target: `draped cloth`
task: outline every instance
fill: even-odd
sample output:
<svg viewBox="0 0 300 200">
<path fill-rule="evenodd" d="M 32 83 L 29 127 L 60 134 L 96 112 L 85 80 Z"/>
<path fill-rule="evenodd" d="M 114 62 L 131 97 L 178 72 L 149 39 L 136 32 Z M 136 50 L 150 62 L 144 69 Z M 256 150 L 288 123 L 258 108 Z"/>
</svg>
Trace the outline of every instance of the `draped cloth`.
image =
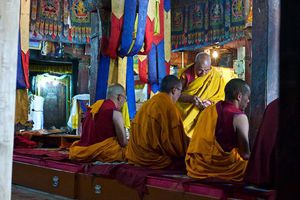
<svg viewBox="0 0 300 200">
<path fill-rule="evenodd" d="M 218 73 L 213 67 L 209 73 L 201 77 L 197 78 L 187 85 L 187 86 L 182 93 L 185 94 L 198 96 L 201 100 L 205 100 L 205 99 L 209 100 L 213 103 L 217 103 L 219 101 L 224 99 L 225 95 L 224 91 L 225 83 L 223 79 L 219 73 Z M 184 128 L 188 136 L 192 137 L 195 125 L 199 116 L 201 112 L 194 104 L 188 103 L 178 102 L 177 106 L 178 105 L 182 111 Z M 188 68 L 182 73 L 185 74 Z"/>
<path fill-rule="evenodd" d="M 28 114 L 29 106 L 28 93 L 27 89 L 17 89 L 16 92 L 16 101 L 15 118 L 15 124 L 19 123 L 21 124 L 25 124 L 28 120 Z"/>
<path fill-rule="evenodd" d="M 259 186 L 264 187 L 274 187 L 276 178 L 275 179 L 276 165 L 277 160 L 276 157 L 276 143 L 279 126 L 279 99 L 276 99 L 268 105 L 265 111 L 263 119 L 255 140 L 254 144 L 245 174 L 245 182 Z"/>
<path fill-rule="evenodd" d="M 75 160 L 79 161 L 90 162 L 96 160 L 103 162 L 124 161 L 124 154 L 125 148 L 122 148 L 119 144 L 116 138 L 117 137 L 110 137 L 103 141 L 89 146 L 79 146 L 77 145 L 79 141 L 74 142 L 70 148 L 69 153 L 69 158 Z"/>
<path fill-rule="evenodd" d="M 112 107 L 113 102 L 110 100 L 99 100 L 90 107 L 90 111 L 86 114 L 86 118 L 83 124 L 83 133 L 81 137 L 80 141 L 75 141 L 71 146 L 69 152 L 69 158 L 74 160 L 88 162 L 96 160 L 104 162 L 124 161 L 124 153 L 125 149 L 120 146 L 114 132 L 113 125 L 111 121 L 112 114 L 109 114 L 110 111 L 112 113 L 115 108 L 115 106 Z"/>
<path fill-rule="evenodd" d="M 213 178 L 231 181 L 242 181 L 245 170 L 246 169 L 247 161 L 243 160 L 239 154 L 236 148 L 234 148 L 229 152 L 225 152 L 221 147 L 216 140 L 215 135 L 218 116 L 216 105 L 213 105 L 208 107 L 200 114 L 199 119 L 196 125 L 194 133 L 189 145 L 185 159 L 188 176 L 195 178 L 203 179 L 208 178 Z"/>
<path fill-rule="evenodd" d="M 177 161 L 184 158 L 187 146 L 186 138 L 180 114 L 175 104 L 173 103 L 168 95 L 164 93 L 159 93 L 143 104 L 133 120 L 131 126 L 131 134 L 126 152 L 126 157 L 129 163 L 154 169 L 160 169 L 165 168 Z"/>
</svg>

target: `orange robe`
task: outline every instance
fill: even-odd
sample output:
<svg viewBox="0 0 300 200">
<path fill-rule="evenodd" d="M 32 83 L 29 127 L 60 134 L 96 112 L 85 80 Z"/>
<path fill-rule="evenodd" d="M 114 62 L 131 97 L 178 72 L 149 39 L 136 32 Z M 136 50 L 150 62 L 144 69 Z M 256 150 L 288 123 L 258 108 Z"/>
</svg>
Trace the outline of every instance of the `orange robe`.
<svg viewBox="0 0 300 200">
<path fill-rule="evenodd" d="M 105 162 L 124 161 L 125 153 L 124 155 L 125 149 L 120 146 L 116 138 L 115 137 L 111 137 L 101 142 L 88 146 L 79 146 L 78 143 L 80 141 L 75 141 L 70 148 L 69 153 L 69 159 L 85 162 L 98 161 Z"/>
<path fill-rule="evenodd" d="M 80 141 L 75 141 L 72 145 L 69 150 L 69 158 L 73 160 L 81 161 L 86 162 L 96 161 L 96 160 L 104 162 L 123 161 L 125 160 L 125 148 L 122 148 L 119 144 L 114 131 L 114 126 L 112 122 L 112 113 L 115 108 L 114 104 L 109 100 L 99 100 L 89 108 L 87 113 L 86 118 L 83 123 L 83 132 Z M 107 132 L 103 130 L 111 130 Z"/>
<path fill-rule="evenodd" d="M 180 113 L 177 109 L 176 105 L 173 103 L 168 95 L 164 93 L 158 93 L 151 98 L 151 99 L 144 103 L 133 120 L 131 126 L 131 133 L 128 146 L 126 152 L 126 157 L 129 163 L 154 169 L 160 169 L 165 168 L 174 163 L 172 161 L 183 159 L 184 161 L 187 145 L 187 138 L 185 134 Z"/>
<path fill-rule="evenodd" d="M 215 132 L 218 116 L 217 112 L 216 105 L 212 105 L 203 110 L 200 115 L 197 123 L 195 129 L 194 133 L 189 145 L 186 156 L 185 160 L 188 174 L 188 176 L 195 178 L 203 179 L 208 178 L 214 178 L 231 181 L 242 181 L 245 170 L 247 163 L 239 154 L 236 148 L 234 148 L 229 152 L 225 152 L 217 141 L 215 137 Z"/>
<path fill-rule="evenodd" d="M 195 78 L 194 72 L 193 65 L 184 70 L 182 74 L 180 75 L 181 79 L 187 79 L 188 82 L 182 93 L 185 94 L 198 96 L 202 100 L 209 100 L 213 103 L 216 103 L 221 100 L 224 100 L 225 95 L 224 90 L 225 86 L 225 82 L 219 73 L 213 67 L 208 74 L 197 78 Z M 184 127 L 188 137 L 192 137 L 197 120 L 201 112 L 199 108 L 194 105 L 190 103 L 179 102 L 177 103 L 180 108 L 182 112 L 183 120 Z"/>
</svg>

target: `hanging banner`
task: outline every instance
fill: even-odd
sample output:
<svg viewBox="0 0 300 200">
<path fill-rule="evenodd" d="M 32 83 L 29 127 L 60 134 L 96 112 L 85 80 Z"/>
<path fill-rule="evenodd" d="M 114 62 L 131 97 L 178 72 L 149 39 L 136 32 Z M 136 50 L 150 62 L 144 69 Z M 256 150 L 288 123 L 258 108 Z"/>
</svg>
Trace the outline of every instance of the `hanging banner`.
<svg viewBox="0 0 300 200">
<path fill-rule="evenodd" d="M 216 0 L 204 1 L 200 0 L 186 1 L 175 0 L 172 9 L 172 29 L 171 37 L 172 45 L 172 50 L 178 51 L 183 50 L 192 50 L 218 42 L 220 43 L 235 40 L 243 37 L 243 28 L 245 24 L 245 8 L 243 0 Z"/>
</svg>

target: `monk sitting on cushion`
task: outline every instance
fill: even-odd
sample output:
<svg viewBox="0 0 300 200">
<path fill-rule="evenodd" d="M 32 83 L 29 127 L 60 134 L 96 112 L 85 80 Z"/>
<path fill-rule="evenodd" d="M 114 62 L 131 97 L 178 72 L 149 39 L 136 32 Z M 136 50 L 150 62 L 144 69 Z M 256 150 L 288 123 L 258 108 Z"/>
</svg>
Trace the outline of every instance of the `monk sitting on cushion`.
<svg viewBox="0 0 300 200">
<path fill-rule="evenodd" d="M 174 168 L 175 163 L 179 165 L 180 161 L 183 167 L 184 165 L 184 161 L 187 145 L 187 141 L 180 114 L 175 104 L 181 94 L 182 86 L 180 80 L 175 76 L 169 75 L 163 78 L 161 85 L 160 93 L 154 95 L 151 99 L 144 103 L 136 115 L 131 124 L 131 133 L 126 153 L 126 157 L 129 163 L 139 166 L 145 166 L 153 169 Z"/>
<path fill-rule="evenodd" d="M 124 161 L 125 151 L 125 146 L 127 145 L 127 141 L 125 133 L 124 124 L 122 114 L 120 110 L 126 100 L 125 93 L 123 86 L 119 84 L 116 84 L 109 87 L 106 100 L 99 100 L 88 109 L 86 116 L 83 122 L 82 135 L 80 141 L 74 142 L 70 148 L 69 157 L 71 159 L 79 161 L 86 161 L 86 162 L 99 160 L 103 162 Z"/>
<path fill-rule="evenodd" d="M 249 150 L 248 135 L 249 125 L 247 116 L 243 112 L 249 103 L 250 89 L 246 82 L 240 79 L 231 79 L 225 87 L 225 101 L 221 101 L 204 109 L 200 115 L 188 148 L 186 158 L 186 165 L 189 177 L 202 179 L 209 178 L 214 178 L 231 181 L 242 181 L 246 167 L 250 152 Z"/>
<path fill-rule="evenodd" d="M 208 106 L 217 102 L 224 99 L 224 90 L 225 84 L 224 80 L 221 76 L 216 70 L 211 67 L 211 59 L 209 55 L 203 52 L 196 54 L 194 65 L 189 67 L 184 70 L 180 77 L 183 87 L 182 95 L 180 97 L 178 101 L 180 107 L 183 114 L 183 122 L 185 130 L 188 136 L 191 138 L 198 118 L 201 111 Z"/>
</svg>

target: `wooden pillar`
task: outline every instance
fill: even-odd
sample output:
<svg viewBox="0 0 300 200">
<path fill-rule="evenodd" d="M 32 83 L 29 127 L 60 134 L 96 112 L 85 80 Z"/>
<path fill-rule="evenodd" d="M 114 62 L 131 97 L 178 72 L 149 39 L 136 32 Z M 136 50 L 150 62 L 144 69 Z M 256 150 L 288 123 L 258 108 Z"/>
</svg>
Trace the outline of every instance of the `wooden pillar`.
<svg viewBox="0 0 300 200">
<path fill-rule="evenodd" d="M 0 72 L 0 117 L 1 121 L 0 126 L 0 193 L 0 200 L 7 200 L 11 199 L 12 163 L 13 142 L 14 136 L 15 103 L 16 87 L 17 58 L 18 41 L 19 19 L 20 0 L 7 0 L 5 1 L 0 1 Z"/>
<path fill-rule="evenodd" d="M 299 19 L 300 21 L 299 11 L 300 1 L 291 1 L 281 0 L 281 17 L 280 40 L 280 109 L 278 143 L 278 162 L 276 167 L 279 176 L 277 180 L 278 184 L 278 199 L 282 200 L 289 199 L 300 199 L 300 192 L 299 188 L 300 182 L 300 135 L 299 133 L 300 121 L 300 52 L 299 48 L 300 42 L 300 26 Z"/>
<path fill-rule="evenodd" d="M 91 39 L 91 64 L 89 72 L 89 84 L 90 102 L 92 105 L 95 101 L 96 91 L 97 75 L 98 73 L 99 59 L 100 55 L 99 54 L 99 49 L 100 44 L 99 43 L 99 39 L 101 36 L 100 30 L 99 27 L 101 28 L 100 19 L 100 13 L 94 12 L 92 13 L 91 14 L 91 26 L 92 30 Z"/>
<path fill-rule="evenodd" d="M 250 143 L 253 144 L 255 136 L 260 125 L 264 110 L 267 104 L 279 96 L 279 23 L 280 9 L 279 4 L 280 0 L 270 0 L 264 1 L 258 0 L 254 0 L 253 7 L 253 16 L 252 39 L 252 58 L 251 83 L 252 95 L 251 93 L 250 114 Z"/>
</svg>

